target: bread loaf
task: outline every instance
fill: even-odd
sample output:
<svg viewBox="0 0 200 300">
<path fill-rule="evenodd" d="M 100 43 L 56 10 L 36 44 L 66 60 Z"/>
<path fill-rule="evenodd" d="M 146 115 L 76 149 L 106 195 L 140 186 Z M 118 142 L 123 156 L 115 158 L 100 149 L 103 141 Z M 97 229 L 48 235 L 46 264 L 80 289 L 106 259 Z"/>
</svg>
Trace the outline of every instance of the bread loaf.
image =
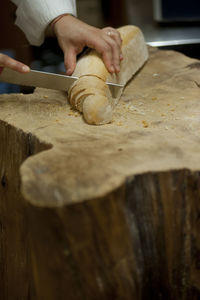
<svg viewBox="0 0 200 300">
<path fill-rule="evenodd" d="M 106 83 L 106 81 L 125 85 L 131 78 L 142 66 L 148 57 L 148 52 L 144 40 L 143 35 L 139 28 L 129 25 L 131 26 L 125 26 L 118 29 L 121 35 L 122 41 L 122 53 L 124 58 L 121 63 L 121 71 L 117 74 L 110 74 L 106 68 L 99 54 L 95 50 L 91 50 L 85 55 L 78 60 L 75 72 L 72 74 L 80 78 L 71 86 L 68 92 L 69 101 L 72 107 L 83 113 L 84 118 L 87 123 L 92 124 L 99 125 L 108 123 L 112 121 L 113 110 L 119 99 L 122 93 L 123 89 L 119 90 L 117 97 L 114 100 Z"/>
</svg>

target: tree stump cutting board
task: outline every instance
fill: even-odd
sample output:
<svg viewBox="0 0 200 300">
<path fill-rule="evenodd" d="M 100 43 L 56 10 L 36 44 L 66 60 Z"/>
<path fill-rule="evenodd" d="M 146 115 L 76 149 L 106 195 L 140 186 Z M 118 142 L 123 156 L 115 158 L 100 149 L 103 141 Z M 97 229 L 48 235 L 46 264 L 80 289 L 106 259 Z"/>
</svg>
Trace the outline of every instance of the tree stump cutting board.
<svg viewBox="0 0 200 300">
<path fill-rule="evenodd" d="M 129 82 L 115 111 L 113 123 L 101 126 L 87 125 L 80 114 L 70 109 L 65 93 L 40 89 L 29 95 L 0 95 L 0 177 L 1 181 L 0 194 L 0 278 L 0 299 L 37 299 L 48 300 L 67 299 L 72 300 L 155 299 L 200 299 L 200 162 L 200 62 L 175 52 L 150 49 L 150 58 L 141 71 Z"/>
</svg>

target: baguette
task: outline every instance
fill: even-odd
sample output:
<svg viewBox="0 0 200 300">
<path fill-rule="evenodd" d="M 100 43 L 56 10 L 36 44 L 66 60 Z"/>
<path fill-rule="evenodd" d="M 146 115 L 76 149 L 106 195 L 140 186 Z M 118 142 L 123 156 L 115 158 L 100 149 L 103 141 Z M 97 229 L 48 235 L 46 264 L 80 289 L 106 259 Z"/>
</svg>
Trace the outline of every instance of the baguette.
<svg viewBox="0 0 200 300">
<path fill-rule="evenodd" d="M 146 45 L 144 41 L 143 35 L 139 28 L 129 25 L 130 26 L 125 26 L 118 29 L 121 35 L 122 41 L 122 53 L 124 58 L 121 63 L 121 68 L 119 74 L 110 74 L 106 68 L 99 54 L 95 50 L 91 50 L 85 55 L 78 60 L 76 68 L 73 75 L 80 78 L 69 88 L 68 95 L 69 101 L 72 107 L 82 112 L 84 118 L 87 123 L 92 124 L 99 125 L 108 123 L 112 121 L 113 110 L 118 101 L 124 89 L 120 89 L 115 99 L 113 99 L 109 89 L 105 81 L 125 85 L 132 77 L 143 65 L 148 58 L 148 53 Z"/>
</svg>

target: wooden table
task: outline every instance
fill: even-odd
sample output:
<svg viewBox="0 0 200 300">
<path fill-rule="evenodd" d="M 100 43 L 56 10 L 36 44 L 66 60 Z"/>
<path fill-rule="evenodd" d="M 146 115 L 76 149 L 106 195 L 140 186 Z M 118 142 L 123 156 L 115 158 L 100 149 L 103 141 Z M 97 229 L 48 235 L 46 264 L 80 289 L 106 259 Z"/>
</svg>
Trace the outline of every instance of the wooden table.
<svg viewBox="0 0 200 300">
<path fill-rule="evenodd" d="M 33 95 L 0 95 L 0 177 L 1 181 L 0 194 L 0 266 L 0 298 L 5 300 L 16 299 L 42 299 L 47 300 L 67 299 L 71 300 L 154 299 L 200 299 L 200 271 L 199 267 L 200 239 L 200 225 L 199 221 L 200 209 L 200 134 L 200 100 L 199 96 L 200 76 L 200 62 L 175 52 L 150 49 L 150 58 L 144 67 L 127 86 L 120 102 L 116 108 L 113 123 L 102 126 L 91 126 L 86 124 L 79 113 L 72 111 L 67 102 L 65 93 L 38 89 Z"/>
</svg>

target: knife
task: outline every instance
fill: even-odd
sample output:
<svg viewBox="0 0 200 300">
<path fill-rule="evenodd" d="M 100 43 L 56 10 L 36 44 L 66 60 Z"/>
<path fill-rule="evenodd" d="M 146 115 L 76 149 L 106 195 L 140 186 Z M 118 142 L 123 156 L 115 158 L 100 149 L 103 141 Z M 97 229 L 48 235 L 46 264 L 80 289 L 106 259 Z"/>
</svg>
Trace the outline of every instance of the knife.
<svg viewBox="0 0 200 300">
<path fill-rule="evenodd" d="M 40 71 L 32 70 L 30 72 L 26 73 L 20 73 L 11 69 L 5 67 L 0 74 L 0 81 L 15 84 L 26 86 L 35 87 L 49 88 L 50 89 L 67 91 L 72 84 L 79 78 L 74 76 L 61 75 L 59 74 Z M 124 85 L 111 83 L 110 82 L 106 82 L 106 83 L 110 89 L 113 98 L 116 98 L 117 94 L 119 90 L 120 89 L 124 87 Z"/>
</svg>

